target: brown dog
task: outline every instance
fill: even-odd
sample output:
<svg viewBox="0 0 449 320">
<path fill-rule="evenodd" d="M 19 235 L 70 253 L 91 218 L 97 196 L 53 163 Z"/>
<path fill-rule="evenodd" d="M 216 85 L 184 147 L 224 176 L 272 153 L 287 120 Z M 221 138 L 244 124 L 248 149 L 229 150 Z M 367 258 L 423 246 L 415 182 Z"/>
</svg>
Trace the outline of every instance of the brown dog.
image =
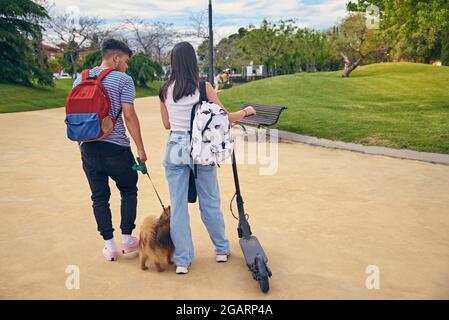
<svg viewBox="0 0 449 320">
<path fill-rule="evenodd" d="M 170 206 L 168 206 L 158 219 L 150 216 L 145 219 L 141 227 L 139 245 L 139 251 L 140 267 L 143 271 L 147 269 L 146 264 L 147 259 L 153 262 L 158 272 L 164 271 L 161 265 L 166 263 L 173 264 L 171 257 L 174 251 L 174 246 L 170 234 Z"/>
</svg>

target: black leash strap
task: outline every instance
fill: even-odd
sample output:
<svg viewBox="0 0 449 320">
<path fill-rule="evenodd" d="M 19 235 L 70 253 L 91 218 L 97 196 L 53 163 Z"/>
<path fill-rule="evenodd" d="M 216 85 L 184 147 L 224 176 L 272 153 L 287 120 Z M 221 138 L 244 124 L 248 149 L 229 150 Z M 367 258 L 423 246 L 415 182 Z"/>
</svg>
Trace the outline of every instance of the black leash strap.
<svg viewBox="0 0 449 320">
<path fill-rule="evenodd" d="M 151 183 L 156 194 L 163 209 L 165 211 L 166 208 L 165 207 L 160 197 L 158 192 L 157 191 L 151 178 L 147 170 L 147 173 L 146 173 Z"/>
<path fill-rule="evenodd" d="M 134 164 L 131 168 L 135 171 L 141 171 L 142 173 L 147 175 L 151 183 L 156 194 L 163 209 L 165 212 L 165 207 L 160 197 L 150 176 L 146 166 L 145 163 L 141 162 L 140 158 L 138 156 L 137 159 L 138 164 Z"/>
</svg>

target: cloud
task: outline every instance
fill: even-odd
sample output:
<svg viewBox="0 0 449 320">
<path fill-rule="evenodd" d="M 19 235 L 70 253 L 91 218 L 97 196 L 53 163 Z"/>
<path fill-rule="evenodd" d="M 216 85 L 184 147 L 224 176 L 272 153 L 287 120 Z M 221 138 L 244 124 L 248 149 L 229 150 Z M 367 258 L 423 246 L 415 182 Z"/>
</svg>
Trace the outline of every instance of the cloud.
<svg viewBox="0 0 449 320">
<path fill-rule="evenodd" d="M 216 39 L 219 39 L 237 31 L 239 27 L 259 24 L 264 18 L 272 21 L 293 18 L 297 20 L 298 25 L 318 29 L 328 29 L 346 15 L 346 6 L 347 0 L 280 0 L 276 1 L 270 0 L 213 0 L 214 25 L 217 33 Z M 81 15 L 96 16 L 104 19 L 105 23 L 109 24 L 118 22 L 130 17 L 143 18 L 150 22 L 161 21 L 174 24 L 177 28 L 187 30 L 191 24 L 190 17 L 192 13 L 197 13 L 203 10 L 207 10 L 207 0 L 98 0 L 55 0 L 55 10 L 60 13 L 70 6 L 77 6 L 80 10 Z"/>
</svg>

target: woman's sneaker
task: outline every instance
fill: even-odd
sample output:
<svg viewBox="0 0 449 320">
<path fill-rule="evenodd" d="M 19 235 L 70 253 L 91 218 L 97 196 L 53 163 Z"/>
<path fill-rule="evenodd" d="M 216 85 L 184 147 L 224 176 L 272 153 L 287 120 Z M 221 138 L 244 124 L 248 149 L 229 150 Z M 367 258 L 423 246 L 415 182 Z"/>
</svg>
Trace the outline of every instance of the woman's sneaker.
<svg viewBox="0 0 449 320">
<path fill-rule="evenodd" d="M 188 266 L 186 267 L 181 266 L 177 266 L 176 269 L 176 274 L 187 274 L 188 272 Z"/>
<path fill-rule="evenodd" d="M 230 253 L 224 253 L 222 254 L 216 254 L 216 262 L 227 262 L 228 259 L 230 255 Z"/>
<path fill-rule="evenodd" d="M 137 251 L 139 248 L 139 239 L 136 237 L 132 237 L 130 242 L 126 243 L 122 243 L 122 253 L 125 254 L 131 253 Z"/>
<path fill-rule="evenodd" d="M 103 250 L 103 255 L 106 259 L 108 261 L 116 261 L 118 260 L 118 256 L 116 251 L 113 251 L 109 249 L 106 247 L 104 247 Z"/>
</svg>

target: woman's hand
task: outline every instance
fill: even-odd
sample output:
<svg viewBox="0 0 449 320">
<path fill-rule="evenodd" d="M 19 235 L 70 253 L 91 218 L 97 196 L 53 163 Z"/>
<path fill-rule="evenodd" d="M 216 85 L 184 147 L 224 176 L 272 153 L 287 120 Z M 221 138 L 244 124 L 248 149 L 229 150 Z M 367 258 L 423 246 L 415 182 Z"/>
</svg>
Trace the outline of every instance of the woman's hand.
<svg viewBox="0 0 449 320">
<path fill-rule="evenodd" d="M 250 106 L 247 107 L 243 109 L 245 112 L 247 117 L 248 116 L 256 115 L 256 109 L 255 111 L 254 107 Z"/>
<path fill-rule="evenodd" d="M 246 107 L 245 109 L 230 113 L 227 111 L 219 99 L 217 94 L 212 86 L 209 82 L 206 82 L 206 93 L 209 100 L 210 101 L 219 105 L 228 113 L 228 118 L 231 123 L 238 121 L 242 119 L 246 116 L 256 115 L 256 110 L 251 106 Z"/>
</svg>

